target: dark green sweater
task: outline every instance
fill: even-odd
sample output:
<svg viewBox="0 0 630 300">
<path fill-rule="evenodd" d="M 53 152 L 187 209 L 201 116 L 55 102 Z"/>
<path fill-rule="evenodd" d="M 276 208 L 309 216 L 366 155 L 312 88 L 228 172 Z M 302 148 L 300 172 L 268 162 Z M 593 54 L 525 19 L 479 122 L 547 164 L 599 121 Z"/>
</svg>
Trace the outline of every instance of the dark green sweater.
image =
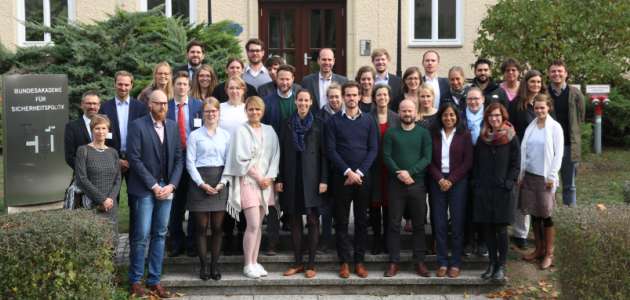
<svg viewBox="0 0 630 300">
<path fill-rule="evenodd" d="M 406 170 L 416 183 L 424 182 L 425 169 L 429 164 L 431 160 L 432 144 L 432 140 L 428 131 L 422 127 L 416 126 L 410 131 L 405 130 L 400 126 L 386 130 L 383 141 L 383 161 L 387 169 L 389 176 L 389 180 L 394 180 L 401 182 L 397 177 L 396 171 Z"/>
</svg>

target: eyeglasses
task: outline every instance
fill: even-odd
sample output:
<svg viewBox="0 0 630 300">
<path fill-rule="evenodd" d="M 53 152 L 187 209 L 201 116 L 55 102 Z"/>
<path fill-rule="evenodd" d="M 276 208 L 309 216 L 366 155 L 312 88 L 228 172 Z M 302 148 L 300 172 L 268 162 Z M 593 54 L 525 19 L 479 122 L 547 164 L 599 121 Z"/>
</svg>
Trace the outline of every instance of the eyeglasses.
<svg viewBox="0 0 630 300">
<path fill-rule="evenodd" d="M 404 80 L 408 81 L 420 81 L 420 78 L 418 77 L 409 77 Z"/>
<path fill-rule="evenodd" d="M 258 53 L 262 53 L 264 51 L 262 50 L 248 50 L 249 53 L 258 54 Z"/>
<path fill-rule="evenodd" d="M 83 105 L 86 106 L 97 106 L 101 103 L 84 102 L 83 101 Z"/>
<path fill-rule="evenodd" d="M 209 115 L 215 115 L 220 111 L 218 110 L 204 110 L 203 113 Z"/>
<path fill-rule="evenodd" d="M 490 114 L 492 115 L 488 115 L 489 120 L 491 118 L 498 119 L 502 117 L 502 115 L 500 114 Z"/>
<path fill-rule="evenodd" d="M 511 69 L 507 69 L 506 68 L 505 73 L 517 73 L 520 71 L 517 69 L 513 68 Z"/>
<path fill-rule="evenodd" d="M 159 102 L 151 101 L 153 104 L 159 107 L 166 107 L 168 104 L 168 102 Z"/>
<path fill-rule="evenodd" d="M 170 75 L 172 73 L 156 73 L 156 75 L 158 75 L 160 77 L 165 77 Z"/>
<path fill-rule="evenodd" d="M 479 101 L 483 98 L 479 97 L 475 97 L 477 98 L 466 98 L 466 100 L 473 101 Z"/>
</svg>

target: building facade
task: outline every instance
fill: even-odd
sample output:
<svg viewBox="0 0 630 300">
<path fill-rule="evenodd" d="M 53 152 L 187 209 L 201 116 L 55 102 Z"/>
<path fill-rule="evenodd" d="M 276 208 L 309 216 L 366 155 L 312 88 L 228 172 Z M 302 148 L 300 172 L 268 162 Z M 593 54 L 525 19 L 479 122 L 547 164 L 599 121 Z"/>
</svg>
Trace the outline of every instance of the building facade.
<svg viewBox="0 0 630 300">
<path fill-rule="evenodd" d="M 50 35 L 37 36 L 26 31 L 18 20 L 31 20 L 52 24 L 60 17 L 67 17 L 71 20 L 85 23 L 106 19 L 108 14 L 114 13 L 116 5 L 127 11 L 143 11 L 164 3 L 166 16 L 180 14 L 189 17 L 192 23 L 215 22 L 228 19 L 244 28 L 239 36 L 243 46 L 249 38 L 259 38 L 264 41 L 267 55 L 280 55 L 297 68 L 296 80 L 317 70 L 316 60 L 319 49 L 326 47 L 333 48 L 336 55 L 335 72 L 353 78 L 356 71 L 362 66 L 371 64 L 370 51 L 377 48 L 386 48 L 391 56 L 390 73 L 396 73 L 397 31 L 398 0 L 263 1 L 259 0 L 0 0 L 0 16 L 5 22 L 0 29 L 0 40 L 8 49 L 15 50 L 17 46 L 31 46 L 44 45 L 50 42 Z M 463 0 L 401 0 L 401 62 L 403 71 L 408 67 L 421 65 L 422 55 L 429 50 L 435 50 L 440 54 L 441 64 L 438 75 L 445 76 L 449 68 L 457 65 L 465 69 L 467 77 L 473 77 L 470 66 L 476 59 L 473 49 L 480 23 L 496 0 L 467 1 Z"/>
</svg>

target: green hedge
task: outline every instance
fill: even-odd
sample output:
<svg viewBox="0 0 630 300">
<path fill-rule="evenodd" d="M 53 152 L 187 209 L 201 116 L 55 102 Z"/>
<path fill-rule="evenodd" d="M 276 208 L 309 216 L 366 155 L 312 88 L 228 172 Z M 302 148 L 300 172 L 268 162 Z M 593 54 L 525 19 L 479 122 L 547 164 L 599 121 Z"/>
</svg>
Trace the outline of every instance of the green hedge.
<svg viewBox="0 0 630 300">
<path fill-rule="evenodd" d="M 114 233 L 105 218 L 96 217 L 92 211 L 84 210 L 76 211 L 54 211 L 0 215 L 0 283 L 0 298 L 7 299 L 104 299 L 111 298 L 114 292 L 113 277 L 113 266 L 110 259 Z"/>
<path fill-rule="evenodd" d="M 589 205 L 573 207 L 561 207 L 554 217 L 556 225 L 556 240 L 555 251 L 557 271 L 557 277 L 561 285 L 562 292 L 566 299 L 630 299 L 630 206 L 623 204 L 611 204 L 603 211 L 595 205 Z"/>
<path fill-rule="evenodd" d="M 593 124 L 591 123 L 581 123 L 582 128 L 581 139 L 581 155 L 584 156 L 588 154 L 593 153 L 592 150 L 593 146 L 594 134 Z"/>
</svg>

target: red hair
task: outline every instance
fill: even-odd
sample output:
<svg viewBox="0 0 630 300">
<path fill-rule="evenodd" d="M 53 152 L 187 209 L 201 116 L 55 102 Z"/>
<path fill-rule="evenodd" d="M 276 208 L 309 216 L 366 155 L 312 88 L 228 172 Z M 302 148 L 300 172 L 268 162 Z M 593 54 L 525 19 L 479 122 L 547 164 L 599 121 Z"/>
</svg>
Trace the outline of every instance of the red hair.
<svg viewBox="0 0 630 300">
<path fill-rule="evenodd" d="M 492 103 L 486 108 L 485 108 L 483 120 L 484 124 L 489 124 L 489 120 L 488 119 L 491 112 L 497 109 L 499 109 L 502 116 L 503 122 L 505 122 L 509 120 L 509 115 L 506 109 L 502 104 L 498 103 Z"/>
</svg>

